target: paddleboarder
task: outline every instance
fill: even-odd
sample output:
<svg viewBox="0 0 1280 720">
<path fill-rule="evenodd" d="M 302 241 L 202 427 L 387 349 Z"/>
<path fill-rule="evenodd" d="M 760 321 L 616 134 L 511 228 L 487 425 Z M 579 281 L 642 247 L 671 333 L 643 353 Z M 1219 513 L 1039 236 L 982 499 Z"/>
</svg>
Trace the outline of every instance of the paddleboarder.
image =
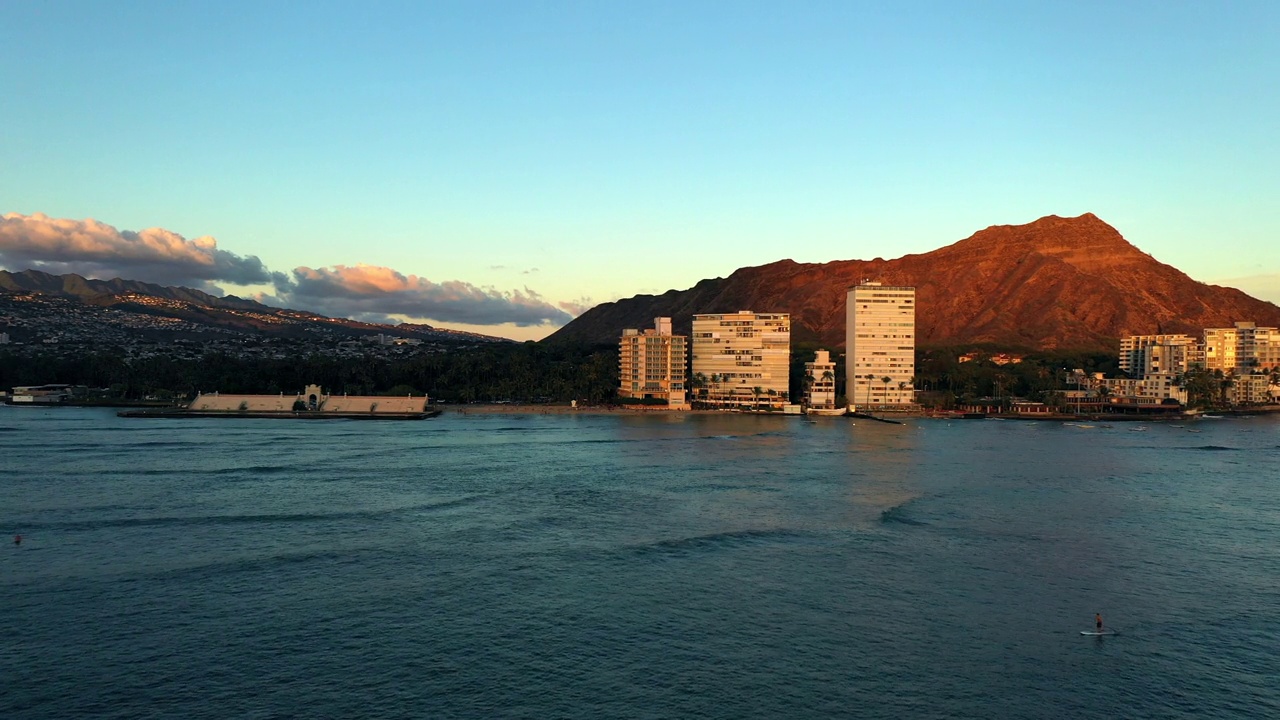
<svg viewBox="0 0 1280 720">
<path fill-rule="evenodd" d="M 1103 621 L 1100 613 L 1096 613 L 1095 616 L 1096 631 L 1100 634 L 1103 630 Z"/>
</svg>

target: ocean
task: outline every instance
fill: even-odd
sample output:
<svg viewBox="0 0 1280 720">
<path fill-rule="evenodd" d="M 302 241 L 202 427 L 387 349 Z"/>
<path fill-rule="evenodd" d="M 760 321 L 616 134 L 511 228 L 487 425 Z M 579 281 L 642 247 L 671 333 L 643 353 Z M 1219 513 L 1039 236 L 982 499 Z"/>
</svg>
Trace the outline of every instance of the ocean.
<svg viewBox="0 0 1280 720">
<path fill-rule="evenodd" d="M 1203 419 L 1174 424 L 911 420 L 902 426 L 850 419 L 721 415 L 447 414 L 424 422 L 120 419 L 107 409 L 0 408 L 0 532 L 24 537 L 0 549 L 0 718 L 1280 718 L 1280 417 Z M 1085 638 L 1097 612 L 1118 635 Z"/>
</svg>

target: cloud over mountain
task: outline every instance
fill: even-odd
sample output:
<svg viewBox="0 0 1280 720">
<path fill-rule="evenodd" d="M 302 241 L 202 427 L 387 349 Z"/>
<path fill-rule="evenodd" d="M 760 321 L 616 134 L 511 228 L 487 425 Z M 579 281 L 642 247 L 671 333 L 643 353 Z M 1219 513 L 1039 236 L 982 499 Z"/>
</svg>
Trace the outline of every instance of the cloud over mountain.
<svg viewBox="0 0 1280 720">
<path fill-rule="evenodd" d="M 54 274 L 72 272 L 88 276 L 103 277 L 139 278 L 158 283 L 183 285 L 199 289 L 213 289 L 213 283 L 224 282 L 244 285 L 273 282 L 272 274 L 257 257 L 238 255 L 218 248 L 213 237 L 189 239 L 163 228 L 151 228 L 138 231 L 121 230 L 93 219 L 77 220 L 51 218 L 39 212 L 29 216 L 9 212 L 0 217 L 0 264 L 16 269 L 35 269 Z"/>
<path fill-rule="evenodd" d="M 294 269 L 292 281 L 288 287 L 277 287 L 277 291 L 299 305 L 305 305 L 320 312 L 358 318 L 368 315 L 401 315 L 412 318 L 481 325 L 511 323 L 520 326 L 566 323 L 573 318 L 569 314 L 544 300 L 535 292 L 528 289 L 505 292 L 460 281 L 435 282 L 413 275 L 405 275 L 389 268 L 361 264 L 351 267 L 342 265 L 318 269 L 299 267 Z"/>
<path fill-rule="evenodd" d="M 214 237 L 187 238 L 159 227 L 136 231 L 121 230 L 93 219 L 77 220 L 51 218 L 38 212 L 29 216 L 11 212 L 0 217 L 0 266 L 15 270 L 33 269 L 56 275 L 70 273 L 105 279 L 121 278 L 188 287 L 215 294 L 223 294 L 218 282 L 244 286 L 272 284 L 275 294 L 258 296 L 265 302 L 370 322 L 387 322 L 398 316 L 413 320 L 480 325 L 512 324 L 517 326 L 560 325 L 571 321 L 574 304 L 552 304 L 530 289 L 505 291 L 458 281 L 437 282 L 384 267 L 361 264 L 326 268 L 296 267 L 289 273 L 271 271 L 255 256 L 242 256 L 220 249 Z"/>
</svg>

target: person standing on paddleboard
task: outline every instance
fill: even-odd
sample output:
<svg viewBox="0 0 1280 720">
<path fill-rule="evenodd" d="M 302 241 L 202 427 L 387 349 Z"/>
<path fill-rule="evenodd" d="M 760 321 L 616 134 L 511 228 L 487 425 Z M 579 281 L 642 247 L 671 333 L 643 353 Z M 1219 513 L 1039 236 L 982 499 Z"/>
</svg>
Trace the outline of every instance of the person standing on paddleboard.
<svg viewBox="0 0 1280 720">
<path fill-rule="evenodd" d="M 1096 631 L 1100 634 L 1103 630 L 1103 622 L 1100 613 L 1096 613 L 1095 616 Z"/>
</svg>

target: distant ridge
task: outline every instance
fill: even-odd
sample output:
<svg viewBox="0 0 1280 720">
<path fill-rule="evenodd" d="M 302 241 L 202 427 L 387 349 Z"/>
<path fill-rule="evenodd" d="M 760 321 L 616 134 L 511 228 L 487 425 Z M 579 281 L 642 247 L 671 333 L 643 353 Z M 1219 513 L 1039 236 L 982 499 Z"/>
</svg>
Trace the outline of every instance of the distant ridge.
<svg viewBox="0 0 1280 720">
<path fill-rule="evenodd" d="M 936 251 L 889 260 L 852 260 L 803 265 L 790 260 L 736 270 L 730 277 L 705 280 L 684 291 L 673 290 L 659 296 L 643 295 L 596 306 L 550 336 L 547 341 L 615 342 L 622 329 L 648 327 L 655 316 L 673 316 L 677 332 L 688 332 L 694 314 L 746 310 L 791 312 L 793 341 L 844 347 L 846 289 L 864 280 L 917 287 L 917 344 L 926 346 L 988 344 L 1037 350 L 1068 349 L 1114 350 L 1118 338 L 1132 334 L 1199 332 L 1203 327 L 1227 326 L 1237 321 L 1254 321 L 1261 325 L 1280 326 L 1280 307 L 1234 289 L 1202 283 L 1140 251 L 1094 214 L 1070 218 L 1048 216 L 1027 224 L 992 226 Z"/>
<path fill-rule="evenodd" d="M 117 278 L 110 280 L 88 279 L 76 274 L 54 275 L 35 270 L 12 272 L 0 270 L 0 293 L 29 293 L 63 298 L 79 303 L 183 320 L 208 326 L 266 335 L 303 336 L 312 331 L 341 329 L 352 335 L 372 335 L 382 333 L 405 337 L 441 341 L 511 342 L 506 339 L 474 333 L 438 328 L 423 324 L 386 324 L 368 323 L 342 318 L 333 318 L 313 313 L 269 306 L 255 301 L 232 296 L 219 298 L 195 289 L 163 286 L 144 282 Z M 145 299 L 158 299 L 166 302 L 156 303 Z"/>
<path fill-rule="evenodd" d="M 219 298 L 195 289 L 164 286 L 139 281 L 116 278 L 111 280 L 88 279 L 76 274 L 54 275 L 35 270 L 27 270 L 16 273 L 0 270 L 0 289 L 11 292 L 32 292 L 76 299 L 89 302 L 118 295 L 136 294 L 198 304 L 210 307 L 264 310 L 274 309 L 255 301 L 242 299 L 235 296 Z"/>
</svg>

